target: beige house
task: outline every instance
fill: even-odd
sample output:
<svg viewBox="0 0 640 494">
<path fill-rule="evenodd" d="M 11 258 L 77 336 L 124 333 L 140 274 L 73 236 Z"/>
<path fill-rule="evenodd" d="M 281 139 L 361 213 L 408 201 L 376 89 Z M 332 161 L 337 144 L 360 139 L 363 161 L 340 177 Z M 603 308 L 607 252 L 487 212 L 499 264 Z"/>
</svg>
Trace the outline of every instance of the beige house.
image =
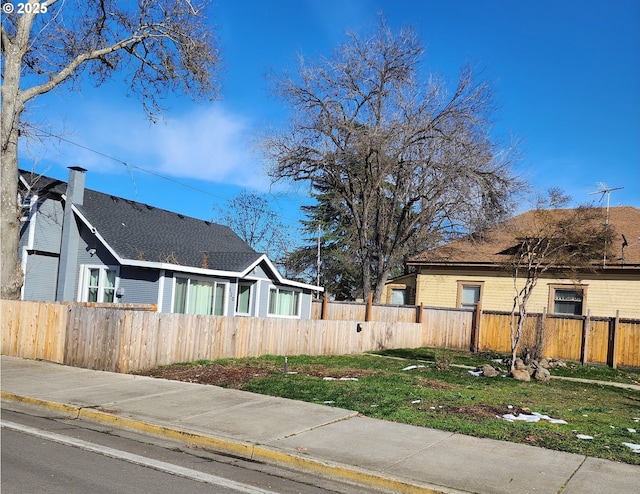
<svg viewBox="0 0 640 494">
<path fill-rule="evenodd" d="M 473 307 L 480 301 L 483 310 L 510 311 L 513 302 L 514 284 L 512 276 L 503 263 L 509 258 L 505 253 L 517 243 L 510 228 L 514 223 L 525 224 L 533 219 L 533 210 L 491 228 L 480 240 L 461 239 L 422 253 L 408 260 L 407 267 L 412 273 L 387 281 L 382 300 L 388 304 L 403 304 L 439 307 Z M 541 312 L 546 309 L 549 314 L 572 314 L 610 317 L 618 311 L 621 318 L 640 319 L 640 209 L 633 207 L 611 207 L 608 214 L 609 225 L 614 233 L 613 243 L 607 249 L 610 254 L 597 263 L 592 271 L 580 273 L 569 278 L 559 273 L 546 273 L 541 277 L 532 293 L 528 306 L 530 312 Z"/>
</svg>

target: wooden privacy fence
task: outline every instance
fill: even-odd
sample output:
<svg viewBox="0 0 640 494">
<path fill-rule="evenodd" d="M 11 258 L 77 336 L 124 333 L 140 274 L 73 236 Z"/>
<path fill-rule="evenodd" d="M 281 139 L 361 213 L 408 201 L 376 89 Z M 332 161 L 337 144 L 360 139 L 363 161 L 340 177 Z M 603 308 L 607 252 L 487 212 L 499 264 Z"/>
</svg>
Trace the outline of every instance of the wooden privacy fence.
<svg viewBox="0 0 640 494">
<path fill-rule="evenodd" d="M 73 306 L 53 303 L 2 301 L 2 354 L 33 359 L 44 359 L 73 366 L 119 372 L 129 372 L 172 363 L 202 359 L 235 358 L 269 354 L 284 355 L 306 354 L 310 355 L 359 353 L 387 348 L 402 348 L 419 347 L 422 343 L 422 326 L 415 323 L 396 323 L 392 325 L 378 322 L 328 321 L 275 318 L 259 318 L 203 316 Z"/>
<path fill-rule="evenodd" d="M 406 323 L 419 323 L 422 327 L 422 341 L 421 346 L 430 346 L 443 348 L 468 350 L 471 340 L 474 323 L 474 311 L 460 309 L 428 308 L 420 306 L 396 306 L 373 304 L 370 298 L 368 303 L 346 302 L 328 302 L 325 298 L 322 302 L 314 301 L 312 305 L 311 317 L 317 319 L 339 321 L 345 320 L 371 322 L 382 322 L 387 324 Z"/>
<path fill-rule="evenodd" d="M 364 304 L 324 304 L 332 308 L 330 313 L 345 318 L 340 320 L 228 317 L 157 313 L 148 307 L 137 310 L 108 307 L 89 307 L 70 304 L 9 301 L 1 300 L 0 305 L 2 320 L 2 354 L 33 359 L 42 359 L 74 366 L 121 372 L 128 372 L 182 361 L 267 355 L 296 355 L 349 354 L 389 348 L 414 348 L 425 346 L 454 349 L 510 352 L 509 314 L 489 311 L 414 307 L 373 306 L 363 310 Z M 545 344 L 544 356 L 614 366 L 640 367 L 640 320 L 593 317 L 565 317 L 531 314 L 528 318 L 520 348 L 533 346 L 540 328 L 544 328 Z M 313 313 L 318 314 L 317 302 Z"/>
<path fill-rule="evenodd" d="M 640 368 L 640 320 L 624 319 L 618 317 L 564 316 L 537 314 L 528 314 L 519 348 L 533 348 L 542 329 L 544 335 L 542 346 L 544 355 L 550 357 L 596 364 L 604 364 L 614 367 L 622 366 Z M 479 350 L 486 351 L 509 352 L 511 347 L 509 322 L 511 317 L 507 312 L 482 311 L 479 333 Z"/>
<path fill-rule="evenodd" d="M 443 348 L 500 352 L 509 353 L 511 348 L 510 337 L 510 312 L 432 308 L 428 307 L 375 305 L 371 303 L 313 301 L 312 317 L 326 319 L 346 319 L 392 323 L 396 321 L 419 322 L 422 326 L 422 345 Z M 562 316 L 533 313 L 528 315 L 522 339 L 518 348 L 533 348 L 542 327 L 544 337 L 543 354 L 548 357 L 578 361 L 583 363 L 604 364 L 614 367 L 621 366 L 640 368 L 640 320 L 586 316 Z"/>
</svg>

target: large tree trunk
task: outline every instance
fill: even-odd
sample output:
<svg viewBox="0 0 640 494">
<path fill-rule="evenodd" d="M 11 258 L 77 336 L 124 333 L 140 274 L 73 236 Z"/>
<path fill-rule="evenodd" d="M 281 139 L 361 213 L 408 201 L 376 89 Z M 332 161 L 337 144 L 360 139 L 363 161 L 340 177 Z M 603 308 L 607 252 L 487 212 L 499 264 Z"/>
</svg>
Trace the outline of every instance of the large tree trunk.
<svg viewBox="0 0 640 494">
<path fill-rule="evenodd" d="M 17 197 L 19 120 L 24 108 L 20 93 L 20 72 L 22 57 L 24 52 L 21 48 L 28 38 L 21 30 L 14 43 L 6 43 L 3 50 L 4 59 L 3 82 L 1 90 L 2 102 L 0 132 L 1 139 L 0 152 L 1 169 L 0 173 L 1 191 L 0 226 L 0 240 L 1 244 L 0 259 L 0 298 L 19 300 L 23 283 L 23 275 L 18 255 L 20 227 L 20 216 Z"/>
<path fill-rule="evenodd" d="M 20 221 L 17 200 L 17 149 L 16 142 L 18 133 L 16 129 L 8 150 L 3 149 L 1 159 L 1 197 L 0 230 L 1 253 L 0 262 L 0 272 L 1 298 L 17 300 L 20 298 L 23 281 L 23 275 L 18 255 Z"/>
</svg>

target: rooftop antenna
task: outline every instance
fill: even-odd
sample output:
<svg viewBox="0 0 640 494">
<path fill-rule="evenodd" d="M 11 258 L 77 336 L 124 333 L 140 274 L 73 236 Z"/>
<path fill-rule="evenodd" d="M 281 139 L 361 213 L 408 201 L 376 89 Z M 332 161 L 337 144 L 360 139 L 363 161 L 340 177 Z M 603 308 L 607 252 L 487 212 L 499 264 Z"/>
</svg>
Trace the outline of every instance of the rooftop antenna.
<svg viewBox="0 0 640 494">
<path fill-rule="evenodd" d="M 604 197 L 606 193 L 607 198 L 606 217 L 605 224 L 605 228 L 608 229 L 609 221 L 610 196 L 612 191 L 619 190 L 623 189 L 625 187 L 609 187 L 602 182 L 598 182 L 599 189 L 600 190 L 588 193 L 591 195 L 597 194 L 601 194 L 600 200 L 601 202 Z M 605 237 L 605 245 L 603 257 L 603 268 L 606 267 L 606 256 L 607 242 Z"/>
<path fill-rule="evenodd" d="M 609 187 L 602 182 L 598 182 L 599 189 L 600 190 L 588 193 L 591 195 L 597 194 L 601 194 L 600 202 L 604 197 L 606 193 L 607 198 L 606 221 L 606 225 L 608 225 L 609 219 L 610 196 L 612 191 L 625 189 L 622 187 Z"/>
</svg>

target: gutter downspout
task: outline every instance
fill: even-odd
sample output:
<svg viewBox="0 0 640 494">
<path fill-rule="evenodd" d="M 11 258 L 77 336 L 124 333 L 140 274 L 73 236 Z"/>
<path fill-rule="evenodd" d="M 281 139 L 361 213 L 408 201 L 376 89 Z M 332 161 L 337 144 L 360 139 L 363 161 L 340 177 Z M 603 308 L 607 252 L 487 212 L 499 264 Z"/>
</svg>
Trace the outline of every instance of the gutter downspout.
<svg viewBox="0 0 640 494">
<path fill-rule="evenodd" d="M 72 210 L 72 204 L 83 205 L 85 181 L 85 173 L 87 170 L 80 167 L 69 167 L 69 173 L 64 210 L 57 281 L 56 301 L 74 301 L 75 291 L 76 286 L 79 242 L 80 238 L 79 229 Z"/>
</svg>

